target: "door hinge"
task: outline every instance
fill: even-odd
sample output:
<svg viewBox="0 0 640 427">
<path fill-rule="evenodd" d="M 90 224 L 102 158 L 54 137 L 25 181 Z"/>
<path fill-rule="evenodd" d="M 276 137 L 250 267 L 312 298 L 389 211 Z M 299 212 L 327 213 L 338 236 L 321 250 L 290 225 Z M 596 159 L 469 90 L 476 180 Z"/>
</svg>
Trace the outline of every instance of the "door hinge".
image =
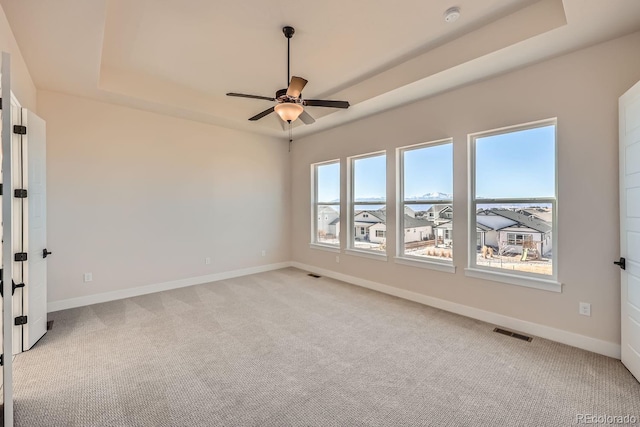
<svg viewBox="0 0 640 427">
<path fill-rule="evenodd" d="M 2 195 L 2 185 L 0 182 L 0 195 Z"/>
<path fill-rule="evenodd" d="M 5 355 L 1 354 L 0 355 L 0 366 L 3 366 L 4 364 L 4 360 L 3 356 Z"/>
<path fill-rule="evenodd" d="M 2 108 L 2 98 L 0 98 L 0 111 Z"/>
<path fill-rule="evenodd" d="M 27 198 L 27 193 L 28 195 L 27 189 L 15 189 L 14 192 L 14 197 L 19 198 Z"/>
<path fill-rule="evenodd" d="M 17 326 L 27 324 L 27 316 L 19 316 L 15 318 L 14 323 Z"/>
<path fill-rule="evenodd" d="M 14 256 L 14 260 L 17 262 L 27 261 L 28 257 L 27 253 L 25 252 L 19 252 L 21 253 L 16 253 Z"/>
<path fill-rule="evenodd" d="M 26 126 L 20 125 L 14 125 L 13 130 L 14 133 L 17 134 L 21 135 L 25 135 L 27 134 L 27 130 Z"/>
<path fill-rule="evenodd" d="M 614 264 L 618 265 L 622 270 L 626 270 L 626 259 L 623 257 L 622 257 L 618 260 L 620 261 L 614 261 Z"/>
</svg>

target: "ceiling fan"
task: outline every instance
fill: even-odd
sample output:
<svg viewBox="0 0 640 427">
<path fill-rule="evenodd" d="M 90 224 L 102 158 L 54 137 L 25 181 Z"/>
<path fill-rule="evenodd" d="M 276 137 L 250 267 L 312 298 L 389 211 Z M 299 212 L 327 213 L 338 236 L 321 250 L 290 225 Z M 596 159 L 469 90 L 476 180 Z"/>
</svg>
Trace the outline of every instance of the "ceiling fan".
<svg viewBox="0 0 640 427">
<path fill-rule="evenodd" d="M 304 124 L 311 124 L 315 122 L 314 118 L 306 112 L 304 107 L 310 106 L 315 107 L 324 107 L 344 109 L 349 108 L 350 104 L 346 101 L 325 100 L 303 99 L 301 93 L 307 83 L 306 79 L 300 77 L 294 76 L 290 78 L 290 41 L 295 31 L 293 27 L 289 26 L 285 26 L 282 31 L 287 39 L 287 76 L 288 88 L 278 90 L 274 97 L 269 97 L 230 92 L 225 95 L 230 96 L 265 100 L 277 103 L 268 109 L 248 119 L 251 121 L 256 121 L 270 114 L 275 111 L 283 121 L 290 123 L 299 118 Z"/>
</svg>

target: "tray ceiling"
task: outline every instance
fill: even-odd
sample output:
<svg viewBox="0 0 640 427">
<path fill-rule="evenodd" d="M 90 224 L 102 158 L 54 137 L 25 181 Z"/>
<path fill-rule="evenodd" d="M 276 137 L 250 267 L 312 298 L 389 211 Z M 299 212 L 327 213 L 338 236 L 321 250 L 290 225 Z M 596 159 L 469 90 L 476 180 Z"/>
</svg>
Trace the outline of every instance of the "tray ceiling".
<svg viewBox="0 0 640 427">
<path fill-rule="evenodd" d="M 304 96 L 310 98 L 346 99 L 353 105 L 348 111 L 308 107 L 317 122 L 307 126 L 297 126 L 294 132 L 299 136 L 325 129 L 553 56 L 640 29 L 640 2 L 633 0 L 606 2 L 599 0 L 473 0 L 439 1 L 407 0 L 400 3 L 365 0 L 283 1 L 245 0 L 241 2 L 200 0 L 59 0 L 51 3 L 38 0 L 0 0 L 37 87 L 263 134 L 286 137 L 275 114 L 253 123 L 246 119 L 272 105 L 267 101 L 225 97 L 230 91 L 271 96 L 286 85 L 286 41 L 280 29 L 285 25 L 295 26 L 296 32 L 291 44 L 291 73 L 309 79 Z M 442 17 L 446 9 L 457 5 L 463 13 L 455 23 L 446 23 Z"/>
</svg>

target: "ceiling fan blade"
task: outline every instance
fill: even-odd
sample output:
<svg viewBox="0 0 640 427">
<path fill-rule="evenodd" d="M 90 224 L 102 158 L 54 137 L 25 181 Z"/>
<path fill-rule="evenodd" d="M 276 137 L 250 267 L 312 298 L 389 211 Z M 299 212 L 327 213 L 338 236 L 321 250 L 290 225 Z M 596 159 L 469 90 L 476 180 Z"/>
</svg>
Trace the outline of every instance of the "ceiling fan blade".
<svg viewBox="0 0 640 427">
<path fill-rule="evenodd" d="M 228 96 L 237 97 L 266 100 L 271 101 L 275 101 L 275 98 L 262 96 L 245 94 L 237 93 L 229 93 L 225 94 Z"/>
<path fill-rule="evenodd" d="M 308 125 L 308 124 L 312 124 L 315 123 L 315 119 L 309 114 L 305 111 L 304 111 L 300 114 L 299 118 L 302 122 Z"/>
<path fill-rule="evenodd" d="M 286 94 L 291 97 L 299 97 L 303 89 L 308 81 L 302 77 L 293 76 L 290 83 Z"/>
<path fill-rule="evenodd" d="M 348 101 L 323 100 L 307 99 L 303 101 L 304 105 L 308 106 L 323 107 L 338 108 L 345 109 L 349 108 L 350 105 Z"/>
<path fill-rule="evenodd" d="M 251 121 L 256 121 L 260 119 L 273 112 L 274 112 L 274 107 L 272 107 L 268 109 L 263 111 L 260 113 L 248 119 Z"/>
</svg>

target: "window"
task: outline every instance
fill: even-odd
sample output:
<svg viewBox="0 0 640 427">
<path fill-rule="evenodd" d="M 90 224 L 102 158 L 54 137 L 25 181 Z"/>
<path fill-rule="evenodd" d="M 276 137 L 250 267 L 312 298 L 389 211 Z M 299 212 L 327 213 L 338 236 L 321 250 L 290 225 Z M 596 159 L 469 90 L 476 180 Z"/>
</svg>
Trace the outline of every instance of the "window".
<svg viewBox="0 0 640 427">
<path fill-rule="evenodd" d="M 312 225 L 312 243 L 339 246 L 340 244 L 339 236 L 340 230 L 340 165 L 339 161 L 333 161 L 331 162 L 321 163 L 312 165 L 312 173 L 314 190 L 313 205 L 313 214 L 312 218 L 316 219 Z"/>
<path fill-rule="evenodd" d="M 350 171 L 350 194 L 349 198 L 350 226 L 349 248 L 383 254 L 386 250 L 386 238 L 379 236 L 377 231 L 386 232 L 386 153 L 376 153 L 363 156 L 354 157 L 349 159 Z"/>
<path fill-rule="evenodd" d="M 471 178 L 470 196 L 471 200 L 470 229 L 477 231 L 470 239 L 470 268 L 498 272 L 507 272 L 511 275 L 556 281 L 556 203 L 556 119 L 476 134 L 470 136 Z"/>
<path fill-rule="evenodd" d="M 507 241 L 509 245 L 515 245 L 524 246 L 526 241 L 528 245 L 529 244 L 533 241 L 533 236 L 528 234 L 520 234 L 508 233 L 507 236 Z"/>
<path fill-rule="evenodd" d="M 453 183 L 453 144 L 451 138 L 422 144 L 399 148 L 398 153 L 399 168 L 398 173 L 400 191 L 398 213 L 398 225 L 403 232 L 399 232 L 398 257 L 412 260 L 442 263 L 452 266 L 453 250 L 452 230 L 453 226 L 453 207 L 452 203 Z"/>
<path fill-rule="evenodd" d="M 386 231 L 382 230 L 376 230 L 376 237 L 381 238 L 385 238 L 386 236 Z"/>
</svg>

